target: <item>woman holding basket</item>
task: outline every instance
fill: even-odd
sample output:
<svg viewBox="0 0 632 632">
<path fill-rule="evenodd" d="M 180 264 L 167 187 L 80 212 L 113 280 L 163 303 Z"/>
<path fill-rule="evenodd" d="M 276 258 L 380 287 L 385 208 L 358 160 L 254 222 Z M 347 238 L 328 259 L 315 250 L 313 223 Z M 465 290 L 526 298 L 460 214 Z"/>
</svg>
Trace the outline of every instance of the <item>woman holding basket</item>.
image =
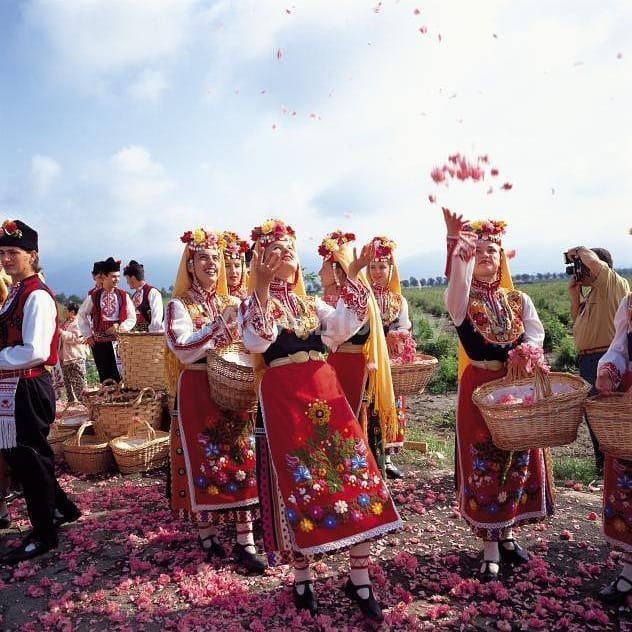
<svg viewBox="0 0 632 632">
<path fill-rule="evenodd" d="M 350 559 L 350 576 L 345 588 L 346 595 L 358 604 L 363 614 L 374 621 L 382 621 L 381 609 L 374 597 L 368 573 L 370 540 L 401 526 L 399 516 L 364 438 L 362 431 L 331 366 L 324 361 L 325 346 L 336 347 L 358 331 L 367 319 L 368 289 L 357 281 L 359 272 L 372 258 L 372 249 L 366 246 L 359 257 L 353 256 L 335 309 L 319 299 L 306 296 L 294 243 L 294 231 L 281 220 L 268 220 L 253 230 L 252 236 L 256 246 L 251 264 L 253 294 L 239 307 L 244 346 L 256 355 L 253 364 L 260 377 L 257 435 L 257 464 L 265 547 L 271 564 L 289 563 L 294 565 L 294 600 L 297 608 L 316 613 L 317 605 L 309 563 L 314 555 L 349 547 Z"/>
<path fill-rule="evenodd" d="M 612 604 L 623 603 L 632 593 L 632 461 L 614 457 L 606 454 L 604 466 L 603 513 L 603 531 L 607 541 L 624 552 L 622 569 L 619 575 L 614 581 L 599 592 L 599 596 L 602 601 Z M 616 390 L 627 392 L 632 388 L 632 294 L 628 294 L 621 302 L 614 319 L 616 333 L 610 346 L 599 362 L 596 389 L 603 395 L 610 395 Z"/>
<path fill-rule="evenodd" d="M 359 421 L 372 449 L 376 438 L 386 437 L 386 444 L 396 441 L 401 430 L 398 421 L 398 412 L 394 398 L 387 345 L 382 324 L 379 306 L 371 290 L 367 300 L 368 320 L 355 334 L 328 354 L 327 361 L 335 370 L 339 382 L 351 407 Z M 341 289 L 347 278 L 347 274 L 353 255 L 350 243 L 355 240 L 355 235 L 338 230 L 326 235 L 317 251 L 324 261 L 319 273 L 323 287 L 323 300 L 335 308 L 340 298 Z M 357 278 L 365 287 L 371 288 L 366 275 L 362 271 Z M 378 463 L 383 471 L 383 451 L 373 450 Z M 368 404 L 372 425 L 368 428 L 367 413 Z"/>
<path fill-rule="evenodd" d="M 200 544 L 209 557 L 226 558 L 226 553 L 218 538 L 217 524 L 235 523 L 237 535 L 234 553 L 238 561 L 249 570 L 262 573 L 266 567 L 264 557 L 256 553 L 253 536 L 253 508 L 258 502 L 255 469 L 254 439 L 251 434 L 249 413 L 220 410 L 210 396 L 206 366 L 206 350 L 222 348 L 239 339 L 236 320 L 239 300 L 228 295 L 224 268 L 223 241 L 220 233 L 199 228 L 184 233 L 181 240 L 185 245 L 173 290 L 173 297 L 167 305 L 165 331 L 168 349 L 167 368 L 172 390 L 177 392 L 177 416 L 171 428 L 171 506 L 177 517 L 193 521 L 198 527 Z"/>
<path fill-rule="evenodd" d="M 462 515 L 474 532 L 483 542 L 483 560 L 480 569 L 480 580 L 487 581 L 498 579 L 501 563 L 521 564 L 528 560 L 528 554 L 514 539 L 512 526 L 541 521 L 553 512 L 552 485 L 549 481 L 543 451 L 539 449 L 508 452 L 496 448 L 482 415 L 472 400 L 472 393 L 478 386 L 505 376 L 507 358 L 510 350 L 527 341 L 542 347 L 544 331 L 532 301 L 527 295 L 513 289 L 505 255 L 501 243 L 506 223 L 498 221 L 464 222 L 461 217 L 444 208 L 448 248 L 446 272 L 448 287 L 445 294 L 445 304 L 459 336 L 459 382 L 456 427 L 456 476 L 457 494 Z"/>
</svg>

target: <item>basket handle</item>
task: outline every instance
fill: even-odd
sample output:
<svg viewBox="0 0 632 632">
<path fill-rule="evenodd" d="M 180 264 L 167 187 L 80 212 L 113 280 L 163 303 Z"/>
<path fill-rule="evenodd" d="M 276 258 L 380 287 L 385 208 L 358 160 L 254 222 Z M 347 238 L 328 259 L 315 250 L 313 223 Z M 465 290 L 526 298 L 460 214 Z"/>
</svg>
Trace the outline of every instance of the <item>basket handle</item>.
<svg viewBox="0 0 632 632">
<path fill-rule="evenodd" d="M 114 397 L 120 394 L 120 387 L 119 383 L 115 380 L 111 378 L 108 378 L 101 383 L 100 392 L 101 394 Z"/>
<path fill-rule="evenodd" d="M 152 399 L 156 399 L 156 394 L 155 390 L 151 387 L 144 387 L 139 393 L 135 399 L 130 403 L 134 407 L 139 406 L 143 402 L 144 396 L 150 393 Z"/>
<path fill-rule="evenodd" d="M 151 442 L 156 438 L 156 433 L 154 428 L 145 420 L 140 420 L 139 418 L 135 417 L 128 428 L 127 435 L 128 437 L 132 437 L 136 436 L 136 430 L 139 426 L 141 428 L 144 426 L 148 433 L 148 437 Z"/>
<path fill-rule="evenodd" d="M 91 420 L 86 420 L 88 421 L 83 422 L 75 435 L 72 440 L 72 446 L 81 446 L 81 439 L 84 433 L 87 428 L 93 425 Z"/>
</svg>

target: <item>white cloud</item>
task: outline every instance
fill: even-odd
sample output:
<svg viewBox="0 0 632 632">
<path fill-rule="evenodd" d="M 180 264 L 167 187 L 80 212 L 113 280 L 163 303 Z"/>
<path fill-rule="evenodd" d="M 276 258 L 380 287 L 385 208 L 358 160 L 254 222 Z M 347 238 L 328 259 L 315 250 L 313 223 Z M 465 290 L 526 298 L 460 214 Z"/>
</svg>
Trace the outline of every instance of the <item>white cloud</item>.
<svg viewBox="0 0 632 632">
<path fill-rule="evenodd" d="M 33 155 L 31 162 L 31 188 L 33 196 L 36 201 L 40 201 L 48 195 L 52 185 L 59 176 L 61 172 L 61 167 L 56 161 L 49 157 L 44 155 Z"/>
<path fill-rule="evenodd" d="M 163 72 L 151 69 L 148 69 L 141 72 L 136 81 L 128 87 L 128 93 L 135 99 L 139 101 L 151 102 L 155 102 L 159 100 L 168 88 L 168 82 L 165 77 Z"/>
</svg>

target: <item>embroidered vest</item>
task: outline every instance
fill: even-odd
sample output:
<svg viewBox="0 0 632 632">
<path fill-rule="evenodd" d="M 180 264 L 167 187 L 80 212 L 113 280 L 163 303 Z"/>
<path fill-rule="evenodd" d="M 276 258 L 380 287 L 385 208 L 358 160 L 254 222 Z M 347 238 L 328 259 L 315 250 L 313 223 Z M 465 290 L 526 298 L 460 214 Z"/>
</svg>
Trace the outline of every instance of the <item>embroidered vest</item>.
<svg viewBox="0 0 632 632">
<path fill-rule="evenodd" d="M 38 290 L 44 290 L 55 300 L 54 294 L 41 280 L 38 275 L 34 275 L 19 283 L 17 290 L 13 298 L 9 297 L 10 305 L 0 316 L 0 349 L 23 345 L 22 327 L 24 316 L 24 308 L 26 301 L 32 292 Z M 59 337 L 57 324 L 58 320 L 56 316 L 56 324 L 55 331 L 51 340 L 49 357 L 43 364 L 51 366 L 57 365 L 58 357 Z"/>
<path fill-rule="evenodd" d="M 127 319 L 127 293 L 118 288 L 113 288 L 118 298 L 119 306 L 119 313 L 117 319 L 107 321 L 102 319 L 101 301 L 101 297 L 104 290 L 100 287 L 92 295 L 93 306 L 91 315 L 92 319 L 92 325 L 93 333 L 97 334 L 101 334 L 115 323 L 119 324 Z"/>
<path fill-rule="evenodd" d="M 397 324 L 398 319 L 402 306 L 403 297 L 401 295 L 382 287 L 372 286 L 373 291 L 380 310 L 380 315 L 386 336 L 392 324 Z"/>
<path fill-rule="evenodd" d="M 134 294 L 133 301 L 136 308 L 137 326 L 142 325 L 149 325 L 151 322 L 151 310 L 149 302 L 149 294 L 153 287 L 146 283 Z M 136 304 L 137 298 L 135 298 L 140 295 L 140 301 Z"/>
</svg>

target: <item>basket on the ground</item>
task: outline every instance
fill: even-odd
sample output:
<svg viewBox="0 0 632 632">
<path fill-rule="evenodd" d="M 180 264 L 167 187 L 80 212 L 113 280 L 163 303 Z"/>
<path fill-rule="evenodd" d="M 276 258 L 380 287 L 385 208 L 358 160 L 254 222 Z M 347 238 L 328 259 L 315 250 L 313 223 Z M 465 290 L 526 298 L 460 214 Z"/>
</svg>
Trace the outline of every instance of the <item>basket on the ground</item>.
<svg viewBox="0 0 632 632">
<path fill-rule="evenodd" d="M 64 441 L 76 434 L 78 428 L 70 426 L 66 426 L 59 423 L 59 419 L 51 424 L 47 438 L 49 444 L 55 456 L 63 456 L 63 445 Z"/>
<path fill-rule="evenodd" d="M 125 434 L 133 420 L 137 419 L 147 422 L 155 428 L 161 427 L 163 403 L 161 395 L 156 393 L 153 388 L 148 387 L 138 391 L 124 391 L 118 390 L 105 396 L 93 405 L 93 421 L 96 436 L 100 439 L 107 441 Z"/>
<path fill-rule="evenodd" d="M 410 363 L 396 364 L 391 364 L 391 373 L 394 392 L 395 396 L 409 396 L 422 393 L 438 366 L 438 360 L 434 357 L 426 354 L 416 353 L 414 362 Z"/>
<path fill-rule="evenodd" d="M 81 426 L 75 435 L 63 442 L 63 446 L 64 458 L 73 472 L 81 474 L 97 474 L 108 470 L 113 464 L 113 460 L 112 453 L 107 441 L 104 442 L 93 435 L 88 435 L 84 434 L 86 429 L 92 426 L 92 421 L 86 421 Z"/>
<path fill-rule="evenodd" d="M 522 450 L 566 445 L 576 440 L 578 428 L 583 418 L 584 404 L 591 387 L 587 382 L 580 377 L 567 373 L 544 373 L 537 368 L 533 376 L 515 380 L 505 378 L 492 381 L 477 388 L 472 395 L 472 399 L 481 412 L 491 434 L 493 442 L 498 448 L 505 450 Z M 510 395 L 510 401 L 502 404 L 499 400 Z"/>
<path fill-rule="evenodd" d="M 161 466 L 168 462 L 169 456 L 169 433 L 155 430 L 147 422 L 135 420 L 130 425 L 125 435 L 111 440 L 109 444 L 120 472 L 124 474 L 129 474 L 148 471 Z"/>
<path fill-rule="evenodd" d="M 586 405 L 586 410 L 590 425 L 598 440 L 602 451 L 614 457 L 632 460 L 632 391 L 624 393 L 614 393 L 608 396 L 596 396 L 588 398 Z"/>
<path fill-rule="evenodd" d="M 254 410 L 257 404 L 257 394 L 254 388 L 254 375 L 249 356 L 240 342 L 221 349 L 207 351 L 207 370 L 210 393 L 213 400 L 222 408 L 233 411 Z"/>
<path fill-rule="evenodd" d="M 163 333 L 137 332 L 118 332 L 117 337 L 117 351 L 123 366 L 123 382 L 128 389 L 139 390 L 145 387 L 151 387 L 157 390 L 164 390 L 166 386 L 165 363 L 165 338 Z"/>
</svg>

